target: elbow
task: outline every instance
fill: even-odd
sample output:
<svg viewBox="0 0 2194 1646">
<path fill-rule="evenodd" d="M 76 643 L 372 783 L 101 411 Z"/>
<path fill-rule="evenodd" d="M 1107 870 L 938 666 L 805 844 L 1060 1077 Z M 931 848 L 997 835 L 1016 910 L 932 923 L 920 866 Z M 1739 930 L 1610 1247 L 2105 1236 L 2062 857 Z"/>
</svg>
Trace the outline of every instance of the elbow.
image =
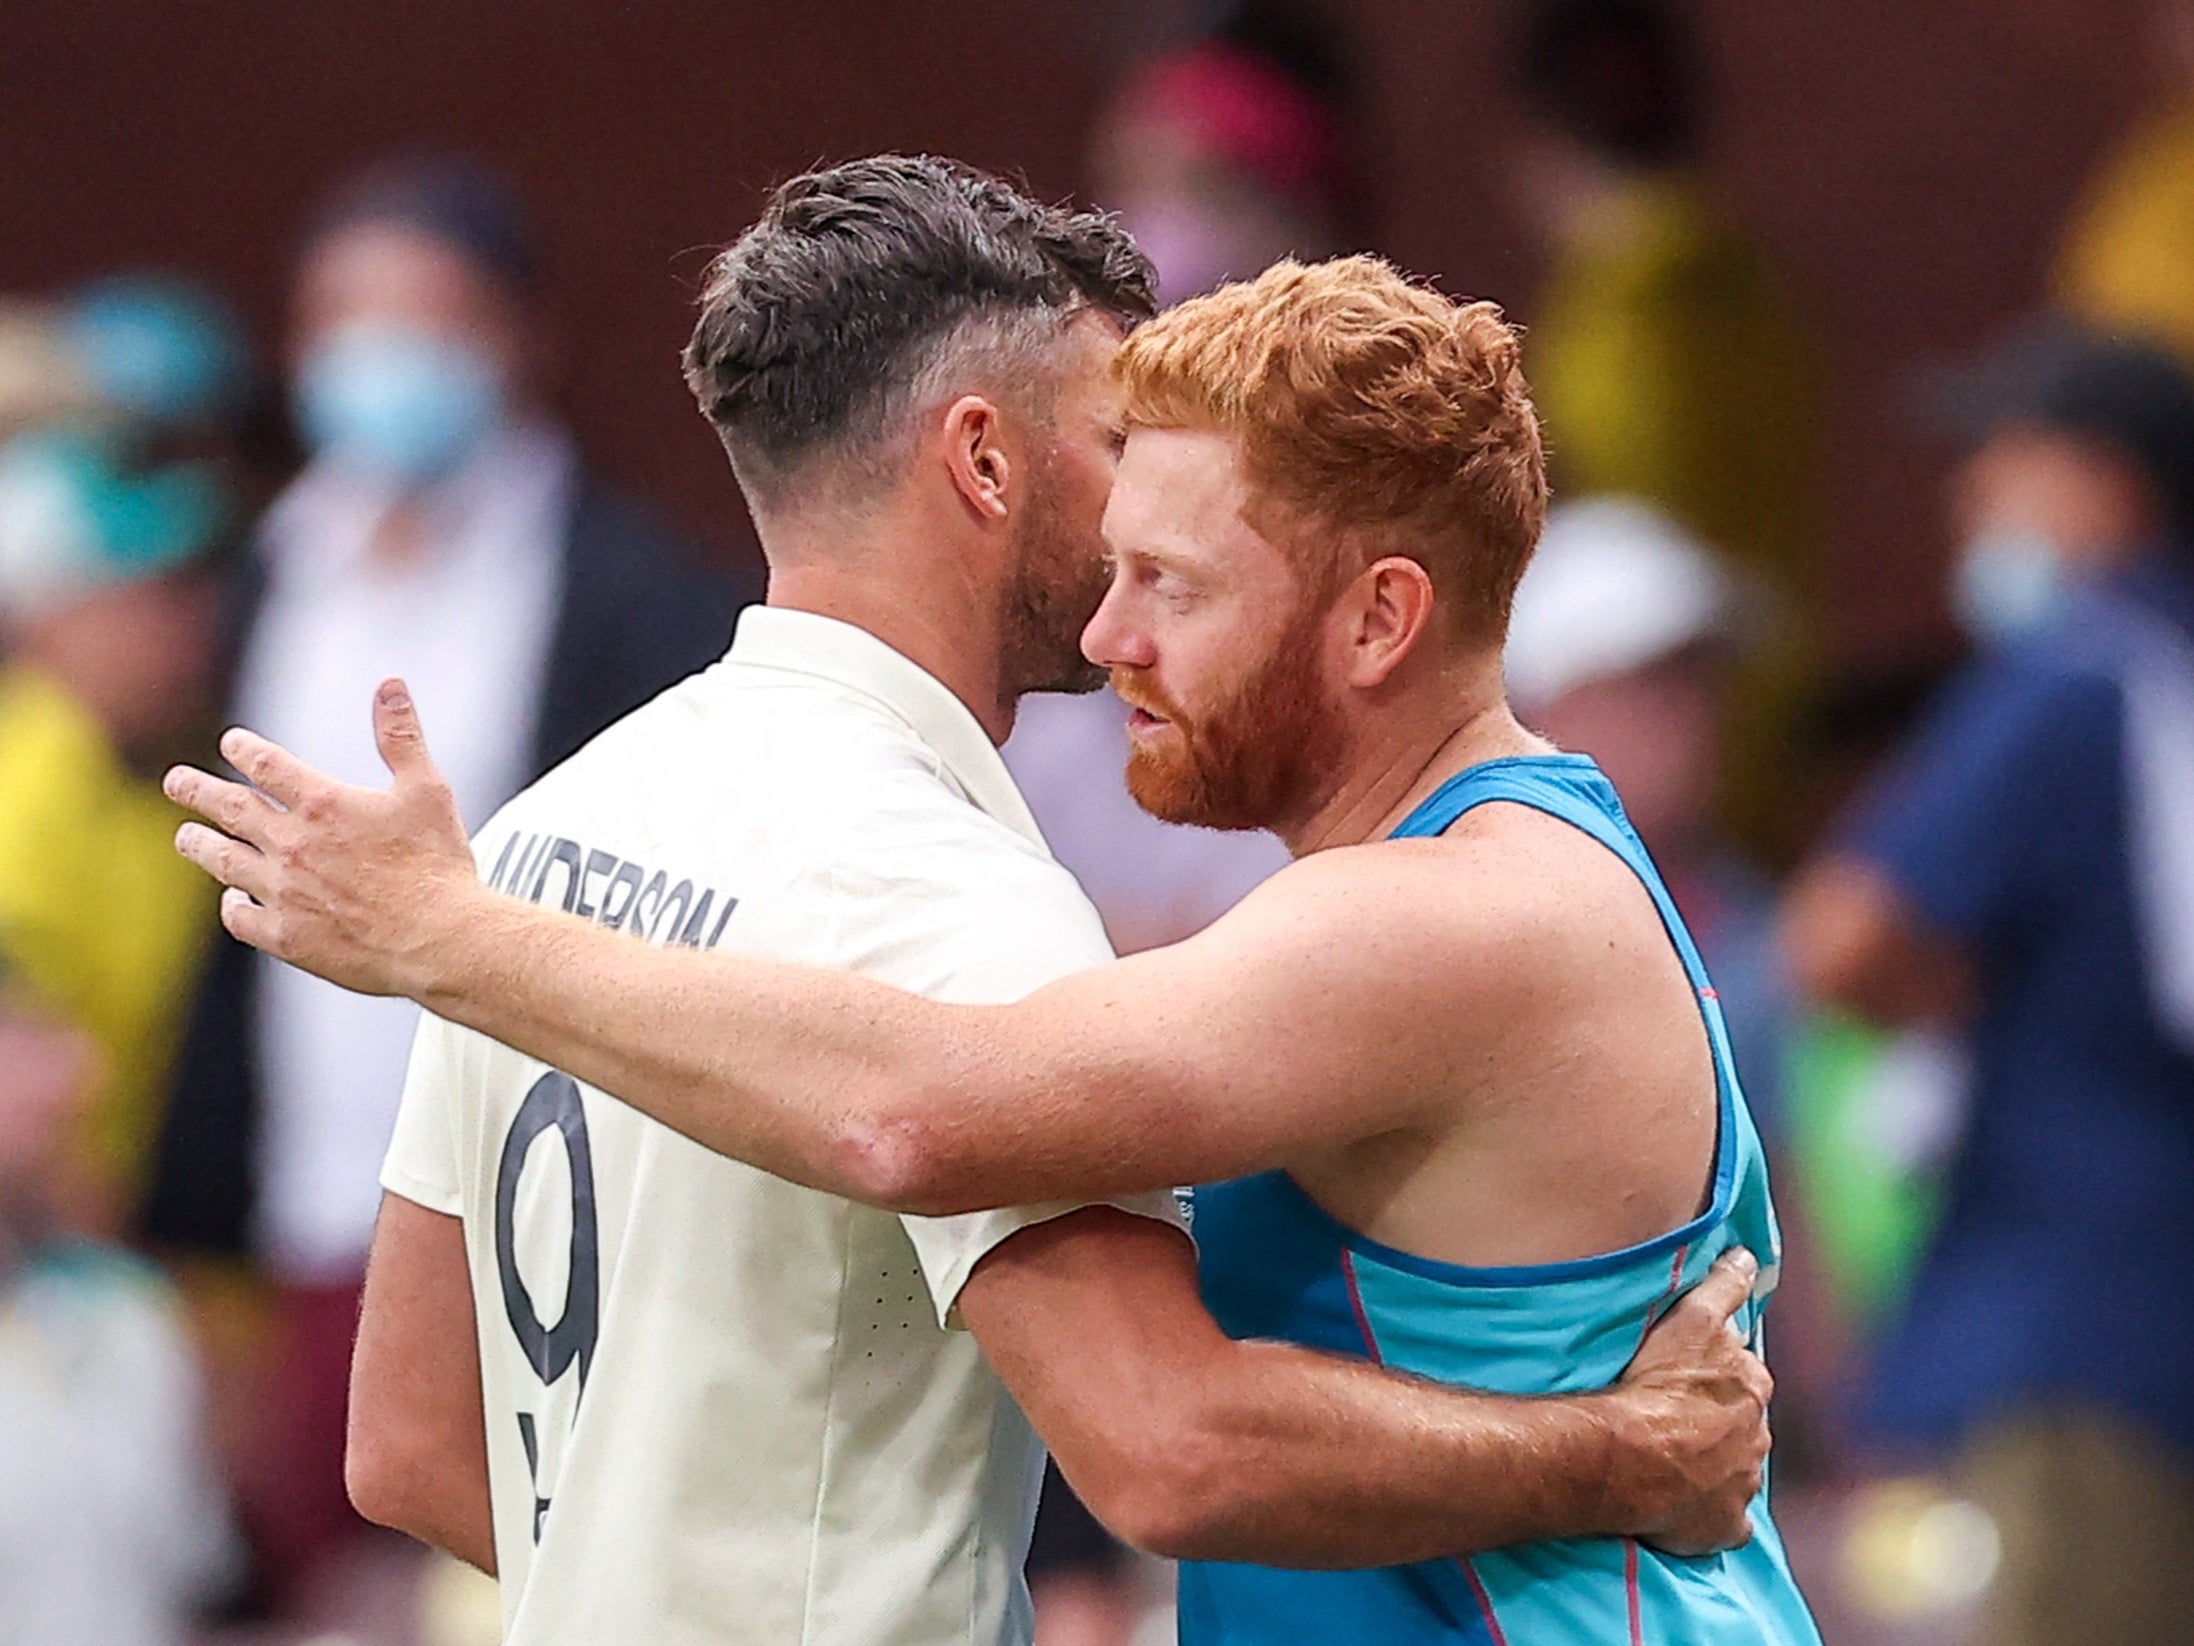
<svg viewBox="0 0 2194 1646">
<path fill-rule="evenodd" d="M 927 1105 L 912 1105 L 885 1116 L 862 1112 L 845 1117 L 831 1138 L 831 1181 L 822 1186 L 865 1205 L 900 1214 L 944 1216 L 985 1209 L 992 1203 L 973 1193 L 948 1129 L 930 1116 Z"/>
<path fill-rule="evenodd" d="M 425 1448 L 407 1444 L 401 1426 L 381 1425 L 366 1433 L 354 1424 L 347 1440 L 345 1454 L 345 1486 L 350 1502 L 359 1515 L 372 1523 L 417 1536 L 434 1521 L 430 1509 L 437 1498 L 438 1464 Z"/>
<path fill-rule="evenodd" d="M 1161 1422 L 1144 1427 L 1135 1438 L 1084 1470 L 1065 1469 L 1090 1512 L 1122 1541 L 1147 1554 L 1171 1560 L 1220 1560 L 1237 1558 L 1254 1537 L 1255 1505 L 1246 1490 L 1249 1474 L 1214 1434 L 1189 1423 Z"/>
<path fill-rule="evenodd" d="M 397 1464 L 386 1445 L 364 1441 L 354 1433 L 347 1444 L 345 1456 L 345 1487 L 350 1503 L 359 1515 L 373 1524 L 400 1530 L 406 1529 L 407 1507 L 412 1498 L 406 1471 Z"/>
</svg>

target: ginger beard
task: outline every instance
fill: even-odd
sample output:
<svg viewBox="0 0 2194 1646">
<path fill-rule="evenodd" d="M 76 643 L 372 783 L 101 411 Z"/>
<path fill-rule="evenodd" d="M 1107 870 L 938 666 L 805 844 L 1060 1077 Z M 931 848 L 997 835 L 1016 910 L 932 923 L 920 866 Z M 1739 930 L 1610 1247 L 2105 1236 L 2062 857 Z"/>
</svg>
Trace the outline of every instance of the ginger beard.
<svg viewBox="0 0 2194 1646">
<path fill-rule="evenodd" d="M 1113 689 L 1126 703 L 1171 723 L 1175 736 L 1134 740 L 1125 774 L 1129 791 L 1143 810 L 1164 821 L 1227 830 L 1275 829 L 1289 820 L 1309 815 L 1330 796 L 1349 744 L 1346 722 L 1320 680 L 1317 659 L 1325 604 L 1307 595 L 1280 635 L 1213 709 L 1191 715 L 1138 670 L 1112 670 Z"/>
</svg>

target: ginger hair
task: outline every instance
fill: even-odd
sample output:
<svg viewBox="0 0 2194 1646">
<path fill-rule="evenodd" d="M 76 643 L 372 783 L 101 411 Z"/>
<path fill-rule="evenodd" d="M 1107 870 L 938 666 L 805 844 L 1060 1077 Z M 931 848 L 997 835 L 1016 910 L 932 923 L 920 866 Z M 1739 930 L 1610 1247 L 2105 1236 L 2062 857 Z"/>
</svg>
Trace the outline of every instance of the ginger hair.
<svg viewBox="0 0 2194 1646">
<path fill-rule="evenodd" d="M 1312 578 L 1334 588 L 1376 557 L 1399 554 L 1424 566 L 1456 637 L 1478 645 L 1504 636 L 1514 592 L 1536 545 L 1547 509 L 1548 487 L 1539 425 L 1521 368 L 1519 336 L 1491 302 L 1456 302 L 1367 255 L 1308 265 L 1282 261 L 1257 278 L 1181 304 L 1136 329 L 1116 359 L 1130 427 L 1209 428 L 1236 439 L 1255 495 L 1253 526 L 1295 554 Z"/>
</svg>

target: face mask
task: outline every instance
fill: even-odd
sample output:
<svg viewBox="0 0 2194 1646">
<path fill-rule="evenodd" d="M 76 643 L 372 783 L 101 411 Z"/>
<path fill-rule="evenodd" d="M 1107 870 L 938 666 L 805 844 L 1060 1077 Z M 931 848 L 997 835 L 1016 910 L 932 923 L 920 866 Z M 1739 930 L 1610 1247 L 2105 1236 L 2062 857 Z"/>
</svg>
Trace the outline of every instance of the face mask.
<svg viewBox="0 0 2194 1646">
<path fill-rule="evenodd" d="M 2007 641 L 2037 630 L 2057 611 L 2069 582 L 2062 555 L 2048 536 L 2034 531 L 1998 529 L 1983 532 L 1968 542 L 1958 556 L 1951 593 L 1954 613 L 1970 638 L 1987 643 Z"/>
<path fill-rule="evenodd" d="M 413 486 L 439 479 L 459 466 L 501 419 L 503 390 L 493 363 L 464 344 L 398 326 L 358 325 L 343 328 L 313 349 L 301 367 L 295 390 L 303 431 L 314 452 L 384 479 Z"/>
</svg>

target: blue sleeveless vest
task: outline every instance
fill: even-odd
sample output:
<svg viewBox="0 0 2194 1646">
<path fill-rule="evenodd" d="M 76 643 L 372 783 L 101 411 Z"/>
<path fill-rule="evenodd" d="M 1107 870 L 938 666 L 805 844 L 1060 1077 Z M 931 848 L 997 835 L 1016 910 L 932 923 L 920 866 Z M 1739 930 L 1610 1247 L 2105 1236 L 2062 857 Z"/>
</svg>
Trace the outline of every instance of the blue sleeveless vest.
<svg viewBox="0 0 2194 1646">
<path fill-rule="evenodd" d="M 1697 993 L 1717 1073 L 1719 1124 L 1711 1203 L 1696 1219 L 1647 1243 L 1579 1261 L 1526 1267 L 1473 1268 L 1429 1260 L 1376 1243 L 1337 1222 L 1281 1171 L 1199 1189 L 1192 1202 L 1204 1299 L 1229 1336 L 1286 1340 L 1391 1366 L 1436 1380 L 1504 1393 L 1543 1394 L 1599 1389 L 1619 1377 L 1653 1320 L 1732 1244 L 1745 1244 L 1761 1262 L 1764 1282 L 1737 1322 L 1753 1339 L 1781 1251 L 1760 1142 L 1738 1087 L 1718 1001 L 1682 920 L 1608 782 L 1588 757 L 1562 754 L 1494 760 L 1457 773 L 1394 831 L 1395 838 L 1437 836 L 1473 807 L 1500 800 L 1531 806 L 1584 831 L 1625 861 L 1647 888 Z M 1472 1557 L 1353 1572 L 1304 1572 L 1222 1563 L 1184 1563 L 1178 1605 L 1182 1646 L 1410 1646 L 1425 1641 L 1497 1646 L 1818 1646 L 1818 1634 L 1790 1574 L 1764 1491 L 1752 1510 L 1756 1536 L 1745 1549 L 1699 1560 L 1669 1557 L 1629 1540 L 1574 1540 L 1508 1548 Z"/>
</svg>

